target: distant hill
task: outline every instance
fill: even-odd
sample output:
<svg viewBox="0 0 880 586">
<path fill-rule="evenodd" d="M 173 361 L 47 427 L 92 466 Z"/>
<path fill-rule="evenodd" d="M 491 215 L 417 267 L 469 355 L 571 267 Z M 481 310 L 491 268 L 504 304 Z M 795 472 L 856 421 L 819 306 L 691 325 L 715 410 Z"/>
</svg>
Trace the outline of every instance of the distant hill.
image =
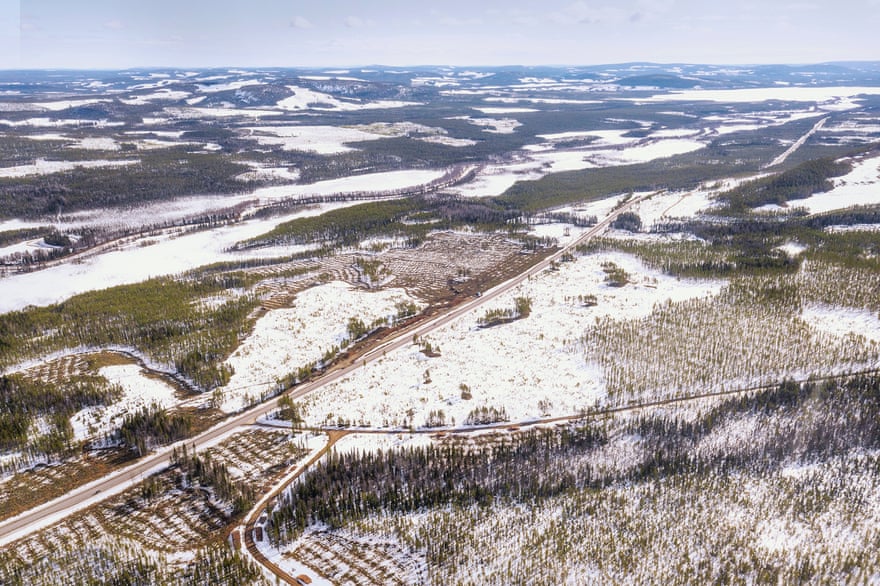
<svg viewBox="0 0 880 586">
<path fill-rule="evenodd" d="M 631 76 L 619 79 L 616 83 L 622 86 L 637 87 L 652 87 L 676 89 L 689 89 L 701 84 L 701 80 L 683 78 L 675 75 L 667 74 L 649 74 L 643 75 Z"/>
</svg>

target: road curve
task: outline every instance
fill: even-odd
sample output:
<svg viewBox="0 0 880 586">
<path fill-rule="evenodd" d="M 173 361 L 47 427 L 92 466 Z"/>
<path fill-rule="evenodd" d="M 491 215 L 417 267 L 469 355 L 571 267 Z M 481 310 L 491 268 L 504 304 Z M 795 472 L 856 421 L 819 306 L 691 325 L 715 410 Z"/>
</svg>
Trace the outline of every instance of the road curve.
<svg viewBox="0 0 880 586">
<path fill-rule="evenodd" d="M 0 547 L 61 520 L 75 512 L 120 492 L 146 475 L 166 466 L 171 448 L 185 445 L 192 450 L 201 450 L 242 426 L 255 423 L 257 419 L 278 408 L 279 395 L 239 414 L 234 415 L 202 433 L 171 445 L 144 457 L 135 463 L 73 490 L 62 496 L 0 523 Z M 300 398 L 342 378 L 389 352 L 412 343 L 413 337 L 425 335 L 511 290 L 528 279 L 546 269 L 564 255 L 604 231 L 616 217 L 636 204 L 654 195 L 653 193 L 632 198 L 620 205 L 576 240 L 519 274 L 476 297 L 453 307 L 436 317 L 409 328 L 404 328 L 392 338 L 367 352 L 345 367 L 330 370 L 315 380 L 296 386 L 284 393 L 292 398 Z"/>
</svg>

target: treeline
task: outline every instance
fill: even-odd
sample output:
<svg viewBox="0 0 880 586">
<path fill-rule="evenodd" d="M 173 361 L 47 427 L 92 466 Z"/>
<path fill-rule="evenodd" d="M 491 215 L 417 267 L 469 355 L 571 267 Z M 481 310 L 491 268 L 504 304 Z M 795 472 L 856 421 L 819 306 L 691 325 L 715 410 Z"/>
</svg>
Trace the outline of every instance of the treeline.
<svg viewBox="0 0 880 586">
<path fill-rule="evenodd" d="M 235 274 L 214 276 L 198 279 L 161 277 L 139 283 L 76 295 L 62 303 L 43 307 L 33 307 L 0 315 L 0 365 L 9 365 L 21 360 L 72 347 L 130 346 L 159 363 L 175 368 L 184 379 L 197 388 L 209 389 L 226 383 L 231 373 L 221 364 L 236 347 L 252 325 L 250 314 L 259 301 L 250 295 L 231 294 L 227 301 L 216 304 L 202 304 L 199 300 L 212 296 L 222 296 L 231 289 L 245 288 L 250 281 Z"/>
<path fill-rule="evenodd" d="M 348 522 L 382 510 L 409 511 L 448 505 L 469 506 L 476 504 L 489 505 L 496 498 L 550 497 L 585 480 L 561 467 L 545 467 L 549 459 L 602 445 L 607 439 L 601 429 L 585 428 L 560 432 L 546 430 L 529 432 L 516 439 L 472 448 L 456 444 L 422 446 L 398 450 L 343 454 L 334 451 L 278 502 L 271 515 L 266 531 L 274 542 L 285 542 L 296 537 L 310 523 L 325 523 L 338 528 Z"/>
<path fill-rule="evenodd" d="M 520 221 L 520 213 L 490 200 L 469 201 L 458 197 L 445 195 L 439 196 L 375 201 L 330 211 L 319 216 L 300 218 L 278 225 L 270 232 L 239 244 L 238 248 L 244 248 L 289 243 L 303 244 L 314 242 L 331 243 L 344 246 L 354 245 L 366 238 L 377 236 L 390 236 L 420 240 L 430 231 L 472 226 L 485 230 L 516 230 L 525 227 Z"/>
<path fill-rule="evenodd" d="M 746 182 L 731 190 L 720 194 L 717 199 L 727 203 L 727 208 L 721 211 L 731 213 L 740 213 L 752 208 L 768 204 L 784 205 L 790 200 L 806 198 L 815 193 L 829 190 L 834 186 L 830 179 L 848 173 L 851 169 L 851 164 L 844 162 L 838 162 L 830 158 L 821 158 L 804 162 L 793 168 L 768 177 Z"/>
<path fill-rule="evenodd" d="M 52 233 L 55 228 L 48 226 L 43 227 L 15 229 L 15 230 L 0 231 L 0 247 L 4 247 L 24 241 L 36 239 Z"/>
<path fill-rule="evenodd" d="M 74 435 L 70 423 L 70 417 L 80 410 L 88 407 L 110 404 L 122 396 L 122 388 L 110 384 L 103 377 L 91 376 L 76 376 L 57 384 L 34 380 L 18 374 L 0 376 L 0 403 L 4 407 L 0 411 L 0 451 L 25 450 L 57 456 L 69 449 Z M 44 418 L 49 424 L 49 433 L 39 434 L 32 441 L 34 424 L 38 418 Z"/>
</svg>

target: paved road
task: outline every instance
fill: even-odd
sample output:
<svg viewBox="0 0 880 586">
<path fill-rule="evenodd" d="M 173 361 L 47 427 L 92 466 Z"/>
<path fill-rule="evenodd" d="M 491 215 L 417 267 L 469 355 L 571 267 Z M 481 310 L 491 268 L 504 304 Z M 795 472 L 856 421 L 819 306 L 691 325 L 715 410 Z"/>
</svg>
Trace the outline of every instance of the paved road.
<svg viewBox="0 0 880 586">
<path fill-rule="evenodd" d="M 618 215 L 653 194 L 649 194 L 630 199 L 574 241 L 520 274 L 472 299 L 453 307 L 439 316 L 402 330 L 390 340 L 374 348 L 346 367 L 331 370 L 315 380 L 298 386 L 286 393 L 292 398 L 300 398 L 329 384 L 344 378 L 352 372 L 379 358 L 384 354 L 412 343 L 413 336 L 424 336 L 512 289 L 556 262 L 566 253 L 604 231 Z M 137 463 L 116 471 L 98 480 L 73 490 L 58 498 L 0 523 L 0 546 L 60 520 L 79 510 L 124 490 L 147 474 L 167 464 L 171 446 L 140 459 Z M 192 450 L 202 450 L 244 425 L 253 424 L 259 418 L 278 408 L 278 396 L 251 409 L 231 417 L 196 436 L 173 445 L 178 447 L 185 445 Z"/>
</svg>

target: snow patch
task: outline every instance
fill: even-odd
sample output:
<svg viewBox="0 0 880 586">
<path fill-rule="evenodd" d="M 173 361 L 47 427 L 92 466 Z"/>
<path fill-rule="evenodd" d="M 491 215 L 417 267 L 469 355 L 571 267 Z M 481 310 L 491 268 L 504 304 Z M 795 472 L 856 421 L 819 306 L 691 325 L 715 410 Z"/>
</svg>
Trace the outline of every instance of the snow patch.
<svg viewBox="0 0 880 586">
<path fill-rule="evenodd" d="M 103 367 L 97 372 L 112 384 L 121 386 L 124 391 L 124 396 L 111 405 L 90 407 L 79 411 L 70 418 L 76 440 L 85 440 L 101 436 L 105 433 L 110 433 L 121 425 L 123 417 L 127 414 L 132 414 L 144 407 L 155 405 L 161 408 L 170 408 L 178 402 L 174 388 L 162 380 L 148 375 L 139 365 L 129 364 Z"/>
<path fill-rule="evenodd" d="M 803 308 L 800 318 L 814 328 L 824 333 L 842 337 L 850 335 L 862 336 L 874 342 L 880 342 L 880 318 L 869 310 L 833 306 L 822 304 L 809 304 Z"/>
<path fill-rule="evenodd" d="M 261 393 L 271 391 L 280 379 L 311 362 L 319 361 L 323 353 L 347 337 L 347 322 L 350 317 L 358 317 L 368 325 L 377 319 L 393 317 L 396 313 L 395 304 L 413 300 L 402 289 L 386 289 L 374 292 L 360 290 L 342 282 L 333 282 L 307 289 L 296 296 L 293 307 L 270 311 L 257 322 L 253 332 L 225 363 L 234 368 L 235 373 L 224 388 L 224 411 L 235 411 L 246 405 L 246 396 L 259 397 Z"/>
</svg>

